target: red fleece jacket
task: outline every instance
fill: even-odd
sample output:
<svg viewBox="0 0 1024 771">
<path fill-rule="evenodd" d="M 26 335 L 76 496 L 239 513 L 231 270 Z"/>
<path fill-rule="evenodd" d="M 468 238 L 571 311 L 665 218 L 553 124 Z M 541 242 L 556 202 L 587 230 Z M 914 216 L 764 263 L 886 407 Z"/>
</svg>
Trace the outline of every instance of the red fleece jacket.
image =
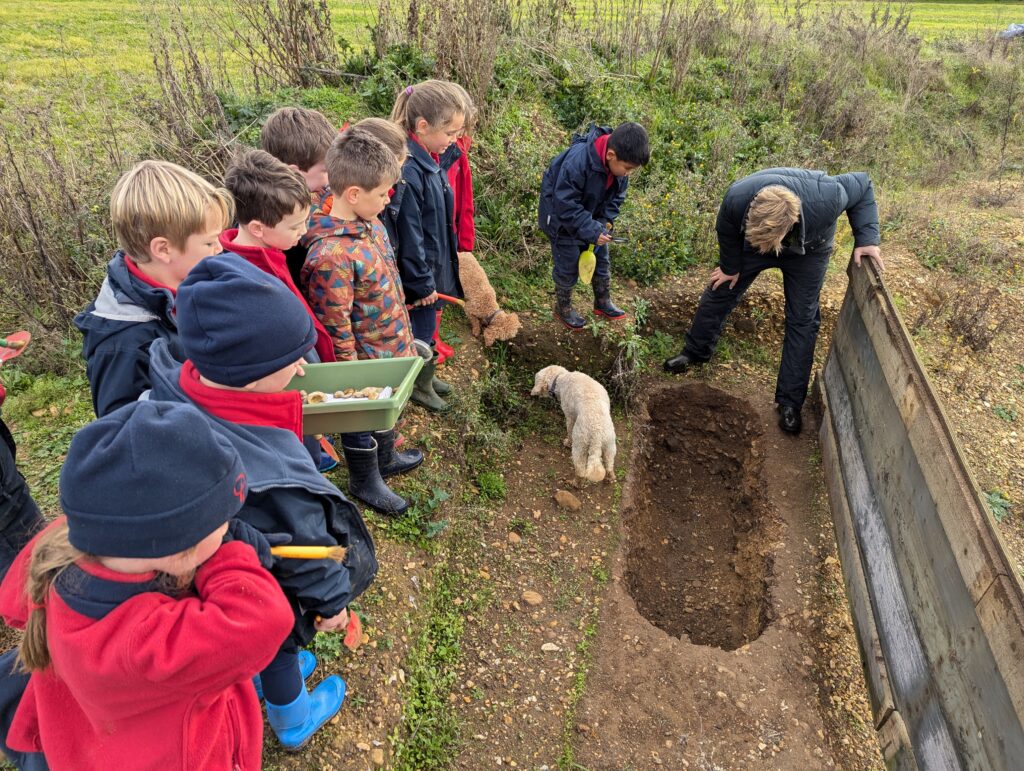
<svg viewBox="0 0 1024 771">
<path fill-rule="evenodd" d="M 152 590 L 131 597 L 97 620 L 74 611 L 52 587 L 45 602 L 50 668 L 32 674 L 7 737 L 9 747 L 21 751 L 42 751 L 53 771 L 103 768 L 124 771 L 258 770 L 261 766 L 263 718 L 251 679 L 271 661 L 293 625 L 293 614 L 276 580 L 260 566 L 252 547 L 233 541 L 223 546 L 195 572 L 194 592 L 178 599 Z M 33 540 L 18 556 L 0 588 L 0 613 L 11 627 L 24 628 L 31 608 L 25 590 Z M 106 581 L 131 583 L 151 580 L 156 574 L 128 575 L 112 571 L 92 561 L 81 561 L 79 568 Z"/>
<path fill-rule="evenodd" d="M 305 297 L 299 290 L 289 272 L 285 255 L 279 250 L 270 248 L 245 246 L 235 243 L 239 230 L 235 228 L 224 231 L 220 236 L 220 243 L 225 250 L 238 254 L 259 269 L 281 280 L 295 296 L 299 298 L 312 319 L 317 333 L 315 349 L 322 363 L 336 362 L 333 343 L 328 332 L 312 312 Z M 248 312 L 258 312 L 256 308 Z"/>
<path fill-rule="evenodd" d="M 456 143 L 462 152 L 459 158 L 448 170 L 448 179 L 454 194 L 454 223 L 457 239 L 457 248 L 460 252 L 464 251 L 473 252 L 475 244 L 475 224 L 474 220 L 475 210 L 471 169 L 469 161 L 469 151 L 472 140 L 467 136 L 461 136 Z"/>
</svg>

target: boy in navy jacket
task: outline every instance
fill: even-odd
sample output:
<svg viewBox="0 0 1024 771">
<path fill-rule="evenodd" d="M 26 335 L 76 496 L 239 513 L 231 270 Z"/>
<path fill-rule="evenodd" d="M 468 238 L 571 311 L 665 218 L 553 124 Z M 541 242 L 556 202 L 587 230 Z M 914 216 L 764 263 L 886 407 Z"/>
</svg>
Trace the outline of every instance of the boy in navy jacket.
<svg viewBox="0 0 1024 771">
<path fill-rule="evenodd" d="M 286 533 L 295 545 L 343 546 L 348 551 L 344 560 L 279 559 L 272 570 L 291 605 L 296 620 L 291 635 L 259 678 L 270 724 L 285 749 L 298 749 L 341 708 L 346 689 L 340 678 L 327 678 L 310 694 L 303 685 L 316 663 L 311 654 L 298 652 L 320 631 L 342 631 L 350 623 L 346 607 L 370 585 L 378 569 L 373 541 L 357 508 L 319 472 L 302 444 L 302 404 L 299 392 L 284 390 L 294 375 L 302 373 L 303 357 L 317 341 L 313 320 L 299 299 L 280 281 L 231 253 L 204 260 L 181 285 L 177 308 L 181 344 L 187 359 L 183 365 L 174 361 L 166 344 L 159 340 L 152 347 L 152 400 L 195 403 L 208 417 L 216 430 L 236 448 L 247 471 L 248 495 L 237 516 L 263 533 Z"/>
<path fill-rule="evenodd" d="M 219 235 L 234 217 L 231 196 L 225 189 L 216 188 L 192 172 L 169 162 L 150 160 L 140 162 L 118 180 L 111 197 L 112 224 L 120 246 L 108 265 L 107 274 L 96 299 L 73 321 L 83 335 L 83 351 L 96 414 L 100 417 L 138 398 L 149 386 L 149 346 L 156 339 L 166 340 L 172 353 L 180 358 L 174 312 L 175 293 L 179 284 L 201 259 L 220 252 Z"/>
<path fill-rule="evenodd" d="M 619 321 L 627 314 L 612 303 L 610 296 L 610 264 L 607 245 L 611 240 L 610 230 L 625 198 L 629 175 L 649 161 L 648 135 L 640 124 L 627 122 L 614 129 L 592 125 L 586 135 L 576 134 L 569 148 L 553 159 L 542 180 L 539 210 L 539 226 L 551 241 L 553 258 L 553 275 L 556 291 L 555 315 L 572 330 L 582 329 L 586 322 L 572 307 L 572 293 L 578 278 L 578 264 L 581 254 L 591 245 L 595 246 L 596 266 L 592 281 L 595 314 Z"/>
</svg>

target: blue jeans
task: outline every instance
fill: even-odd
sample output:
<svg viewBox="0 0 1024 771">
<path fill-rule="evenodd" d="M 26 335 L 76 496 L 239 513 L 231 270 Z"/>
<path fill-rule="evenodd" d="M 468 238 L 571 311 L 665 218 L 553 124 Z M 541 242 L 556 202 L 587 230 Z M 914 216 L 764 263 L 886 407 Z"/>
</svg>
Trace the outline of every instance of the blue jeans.
<svg viewBox="0 0 1024 771">
<path fill-rule="evenodd" d="M 415 339 L 431 344 L 437 327 L 436 309 L 434 305 L 416 307 L 409 310 L 410 321 L 413 335 Z"/>
<path fill-rule="evenodd" d="M 831 244 L 826 248 L 800 256 L 784 253 L 780 256 L 744 254 L 744 263 L 735 287 L 730 289 L 726 283 L 715 290 L 705 288 L 686 339 L 684 352 L 696 361 L 707 361 L 711 357 L 728 316 L 757 276 L 765 269 L 779 268 L 783 275 L 785 302 L 785 333 L 775 397 L 778 404 L 800 409 L 805 401 L 820 322 L 819 298 L 832 249 Z"/>
</svg>

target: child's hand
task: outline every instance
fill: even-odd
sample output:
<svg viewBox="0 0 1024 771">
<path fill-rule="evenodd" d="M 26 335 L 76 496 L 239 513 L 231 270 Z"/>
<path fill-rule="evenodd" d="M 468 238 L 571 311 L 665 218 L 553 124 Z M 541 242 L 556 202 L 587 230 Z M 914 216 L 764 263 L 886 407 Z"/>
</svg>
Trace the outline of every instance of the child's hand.
<svg viewBox="0 0 1024 771">
<path fill-rule="evenodd" d="M 412 303 L 413 307 L 427 306 L 432 305 L 438 301 L 438 296 L 436 290 L 428 296 L 415 301 Z"/>
<path fill-rule="evenodd" d="M 292 538 L 290 534 L 283 533 L 269 534 L 264 534 L 244 521 L 233 517 L 229 522 L 228 529 L 223 539 L 224 544 L 230 541 L 240 541 L 249 545 L 254 549 L 261 564 L 267 570 L 271 569 L 275 559 L 271 552 L 271 545 L 283 545 L 291 542 Z"/>
<path fill-rule="evenodd" d="M 606 245 L 612 241 L 612 235 L 607 232 L 601 234 L 596 241 L 596 245 L 599 246 Z"/>
<path fill-rule="evenodd" d="M 325 619 L 319 617 L 314 625 L 317 631 L 322 632 L 331 632 L 346 628 L 348 625 L 348 614 L 347 609 L 343 609 L 340 613 L 333 617 Z"/>
</svg>

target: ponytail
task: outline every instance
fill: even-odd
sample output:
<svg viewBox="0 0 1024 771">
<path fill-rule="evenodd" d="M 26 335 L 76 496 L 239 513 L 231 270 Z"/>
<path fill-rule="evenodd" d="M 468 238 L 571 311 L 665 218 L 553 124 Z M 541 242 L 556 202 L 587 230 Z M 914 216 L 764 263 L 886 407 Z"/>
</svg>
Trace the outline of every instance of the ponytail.
<svg viewBox="0 0 1024 771">
<path fill-rule="evenodd" d="M 19 645 L 18 663 L 23 670 L 29 672 L 47 669 L 51 662 L 47 643 L 45 603 L 51 587 L 60 573 L 85 555 L 69 543 L 67 523 L 62 523 L 42 535 L 32 549 L 26 589 L 31 608 L 23 637 Z"/>
<path fill-rule="evenodd" d="M 410 86 L 399 92 L 390 116 L 391 120 L 409 132 L 415 131 L 416 122 L 422 117 L 431 128 L 441 128 L 449 124 L 457 114 L 465 114 L 465 106 L 462 98 L 450 86 L 449 82 L 438 80 L 428 80 L 414 86 Z"/>
</svg>

